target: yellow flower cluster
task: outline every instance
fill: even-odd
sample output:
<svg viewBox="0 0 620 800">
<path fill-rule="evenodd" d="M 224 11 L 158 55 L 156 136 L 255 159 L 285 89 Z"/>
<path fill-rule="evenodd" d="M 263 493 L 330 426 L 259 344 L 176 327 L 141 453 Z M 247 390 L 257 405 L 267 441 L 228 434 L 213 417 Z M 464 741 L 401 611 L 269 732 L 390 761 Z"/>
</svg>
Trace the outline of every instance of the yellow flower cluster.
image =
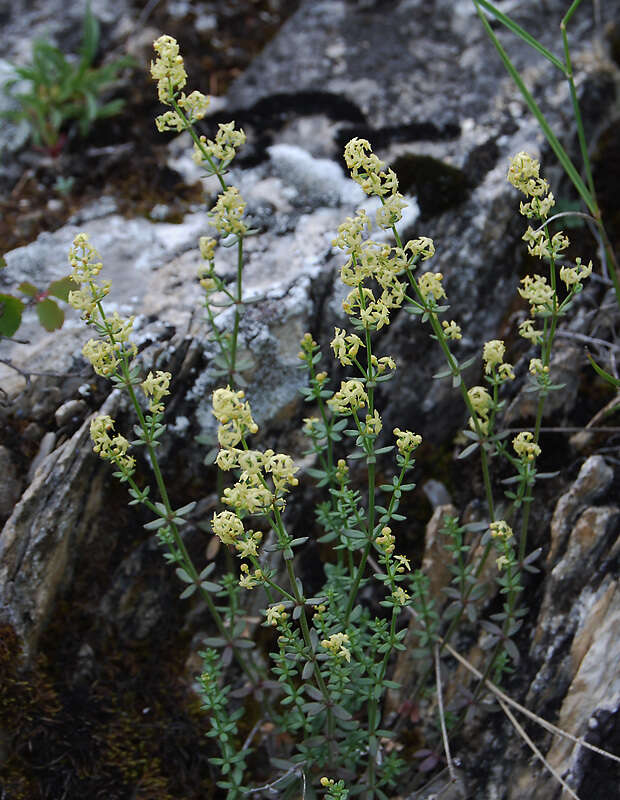
<svg viewBox="0 0 620 800">
<path fill-rule="evenodd" d="M 526 318 L 519 326 L 519 334 L 521 337 L 534 343 L 538 343 L 543 334 L 542 330 L 534 328 L 534 321 Z"/>
<path fill-rule="evenodd" d="M 199 249 L 202 258 L 207 261 L 213 261 L 215 256 L 215 251 L 217 244 L 216 240 L 211 237 L 203 236 L 199 238 Z"/>
<path fill-rule="evenodd" d="M 168 389 L 171 381 L 171 374 L 168 372 L 156 371 L 155 375 L 150 371 L 146 379 L 142 382 L 141 386 L 145 394 L 149 400 L 149 410 L 154 414 L 163 412 L 164 406 L 161 400 L 170 393 Z"/>
<path fill-rule="evenodd" d="M 218 438 L 221 448 L 216 459 L 217 466 L 224 471 L 237 468 L 241 471 L 237 482 L 224 490 L 222 501 L 238 511 L 242 510 L 251 513 L 260 513 L 277 504 L 278 508 L 284 508 L 283 495 L 299 483 L 294 474 L 299 470 L 289 455 L 267 450 L 263 452 L 246 449 L 237 449 L 236 445 L 244 439 L 246 432 L 257 433 L 258 427 L 252 418 L 249 403 L 245 401 L 243 391 L 233 391 L 228 387 L 216 390 L 213 394 L 213 413 L 219 421 Z M 273 490 L 268 487 L 267 479 L 271 479 Z"/>
<path fill-rule="evenodd" d="M 505 346 L 503 340 L 491 340 L 485 344 L 483 350 L 483 360 L 485 364 L 485 374 L 492 374 L 496 367 L 501 380 L 513 380 L 515 377 L 512 365 L 503 361 L 503 357 L 505 352 Z"/>
<path fill-rule="evenodd" d="M 154 42 L 153 46 L 158 55 L 157 59 L 151 63 L 151 76 L 158 81 L 158 95 L 161 102 L 165 105 L 171 105 L 175 102 L 183 111 L 186 119 L 175 110 L 170 110 L 159 116 L 155 120 L 158 131 L 163 132 L 168 130 L 183 131 L 191 124 L 203 118 L 206 114 L 210 101 L 208 97 L 196 90 L 187 95 L 179 91 L 186 85 L 187 75 L 177 41 L 172 37 L 163 35 Z"/>
<path fill-rule="evenodd" d="M 446 337 L 453 340 L 458 340 L 462 339 L 461 327 L 453 320 L 449 322 L 445 320 L 441 323 Z"/>
<path fill-rule="evenodd" d="M 400 308 L 405 298 L 406 284 L 398 279 L 414 260 L 424 260 L 434 254 L 433 242 L 426 237 L 410 241 L 403 247 L 393 247 L 364 238 L 371 231 L 371 222 L 365 210 L 360 209 L 354 218 L 348 218 L 340 226 L 333 244 L 347 253 L 348 258 L 341 271 L 341 278 L 345 285 L 353 287 L 343 304 L 344 312 L 351 316 L 357 316 L 366 328 L 378 329 L 390 323 L 390 310 Z M 345 147 L 345 160 L 351 172 L 351 177 L 370 195 L 378 195 L 382 204 L 376 214 L 376 221 L 379 227 L 385 229 L 391 228 L 402 216 L 402 209 L 407 205 L 398 190 L 398 181 L 393 170 L 382 171 L 383 163 L 372 153 L 370 145 L 366 139 L 353 138 Z M 364 284 L 368 282 L 377 283 L 382 293 L 376 297 L 374 288 Z"/>
<path fill-rule="evenodd" d="M 285 454 L 276 454 L 272 449 L 264 452 L 249 450 L 241 450 L 230 447 L 221 449 L 216 459 L 219 468 L 225 471 L 235 468 L 241 469 L 239 479 L 233 486 L 224 490 L 223 502 L 237 509 L 243 509 L 251 513 L 262 511 L 271 506 L 277 501 L 279 507 L 284 508 L 283 495 L 299 483 L 295 475 L 299 468 L 294 464 L 292 457 Z M 267 482 L 269 476 L 273 484 L 273 492 L 269 488 Z"/>
<path fill-rule="evenodd" d="M 346 164 L 351 173 L 352 179 L 360 185 L 366 194 L 383 197 L 387 194 L 393 195 L 398 188 L 398 180 L 396 174 L 390 169 L 386 172 L 380 171 L 384 164 L 372 151 L 370 143 L 366 140 L 355 137 L 346 144 L 344 152 L 344 156 Z"/>
<path fill-rule="evenodd" d="M 115 422 L 109 415 L 100 415 L 92 420 L 90 426 L 90 435 L 94 445 L 93 450 L 103 459 L 111 461 L 125 473 L 131 473 L 135 466 L 135 459 L 127 453 L 130 447 L 129 441 L 121 435 L 110 436 L 109 431 L 113 431 Z"/>
<path fill-rule="evenodd" d="M 158 93 L 160 101 L 166 105 L 170 105 L 177 92 L 183 88 L 187 81 L 187 75 L 177 41 L 172 36 L 162 35 L 154 42 L 153 46 L 158 56 L 155 61 L 151 63 L 151 77 L 158 81 Z"/>
<path fill-rule="evenodd" d="M 442 285 L 443 275 L 442 273 L 435 273 L 427 272 L 422 274 L 418 280 L 418 286 L 421 294 L 425 301 L 431 295 L 436 302 L 442 297 L 446 297 L 445 292 Z"/>
<path fill-rule="evenodd" d="M 213 218 L 212 224 L 223 236 L 232 235 L 240 238 L 244 236 L 247 231 L 247 226 L 242 219 L 246 205 L 236 187 L 230 187 L 219 195 L 216 203 L 210 214 Z"/>
<path fill-rule="evenodd" d="M 498 520 L 490 523 L 490 530 L 492 538 L 508 542 L 507 541 L 513 536 L 513 531 L 506 521 L 502 520 Z"/>
<path fill-rule="evenodd" d="M 263 583 L 265 579 L 264 575 L 260 569 L 256 569 L 253 574 L 250 574 L 248 565 L 244 563 L 240 566 L 241 576 L 239 583 L 239 587 L 250 590 Z"/>
<path fill-rule="evenodd" d="M 341 381 L 340 390 L 333 395 L 327 402 L 334 412 L 340 414 L 347 415 L 357 411 L 361 407 L 367 406 L 368 402 L 368 398 L 362 382 L 358 380 Z"/>
<path fill-rule="evenodd" d="M 213 532 L 220 540 L 224 544 L 235 544 L 238 538 L 244 534 L 244 528 L 242 520 L 232 511 L 225 510 L 219 513 L 214 513 L 211 522 Z"/>
<path fill-rule="evenodd" d="M 414 451 L 422 443 L 422 437 L 408 430 L 402 430 L 394 427 L 393 432 L 396 438 L 396 445 L 401 455 L 404 456 Z"/>
<path fill-rule="evenodd" d="M 477 418 L 478 425 L 484 434 L 488 433 L 489 419 L 489 415 L 493 405 L 492 399 L 488 391 L 483 386 L 475 386 L 468 390 L 468 396 Z M 473 418 L 470 416 L 469 423 L 471 429 L 475 431 L 476 427 Z"/>
<path fill-rule="evenodd" d="M 547 282 L 546 277 L 537 274 L 533 276 L 527 274 L 521 281 L 523 288 L 518 289 L 519 294 L 530 303 L 532 314 L 543 312 L 551 309 L 553 305 L 554 294 L 554 290 Z"/>
<path fill-rule="evenodd" d="M 513 447 L 518 456 L 522 459 L 532 461 L 541 454 L 541 448 L 533 441 L 534 439 L 533 433 L 525 431 L 518 434 L 512 441 Z"/>
<path fill-rule="evenodd" d="M 281 604 L 271 607 L 266 610 L 266 618 L 267 624 L 275 627 L 282 621 L 286 620 L 288 616 L 285 610 L 285 606 Z"/>
<path fill-rule="evenodd" d="M 250 530 L 246 531 L 241 520 L 236 513 L 226 510 L 219 513 L 214 513 L 211 522 L 213 532 L 220 540 L 224 544 L 234 546 L 240 558 L 254 557 L 258 557 L 258 547 L 262 539 L 262 533 Z"/>
<path fill-rule="evenodd" d="M 80 286 L 80 289 L 69 292 L 68 303 L 81 312 L 82 318 L 89 321 L 98 316 L 98 303 L 109 293 L 111 282 L 105 281 L 99 284 L 96 279 L 102 267 L 99 255 L 91 245 L 87 234 L 81 233 L 74 238 L 69 255 L 69 262 L 72 268 L 71 280 Z"/>
<path fill-rule="evenodd" d="M 367 414 L 365 419 L 364 430 L 365 434 L 375 435 L 375 436 L 379 434 L 383 427 L 382 422 L 377 410 L 375 408 L 373 415 Z"/>
<path fill-rule="evenodd" d="M 511 161 L 507 177 L 510 183 L 532 200 L 528 203 L 521 203 L 520 209 L 522 214 L 529 218 L 535 216 L 541 219 L 546 219 L 550 210 L 555 203 L 553 195 L 549 190 L 549 185 L 547 181 L 540 177 L 540 163 L 525 152 L 520 152 Z"/>
<path fill-rule="evenodd" d="M 548 366 L 543 364 L 542 360 L 539 358 L 532 358 L 529 363 L 529 373 L 535 377 L 546 375 L 550 371 Z"/>
<path fill-rule="evenodd" d="M 75 237 L 69 255 L 69 261 L 72 267 L 71 279 L 81 287 L 69 293 L 68 303 L 81 312 L 81 317 L 89 323 L 95 324 L 103 338 L 89 340 L 82 349 L 83 355 L 92 365 L 97 374 L 106 377 L 113 375 L 119 363 L 120 353 L 132 358 L 138 349 L 129 341 L 134 321 L 134 316 L 124 321 L 116 311 L 109 317 L 104 317 L 100 303 L 109 292 L 111 284 L 109 280 L 98 284 L 97 279 L 102 267 L 97 251 L 92 247 L 86 234 L 82 233 Z"/>
<path fill-rule="evenodd" d="M 399 585 L 392 593 L 392 597 L 395 602 L 400 606 L 404 606 L 409 599 L 410 599 L 410 595 Z"/>
<path fill-rule="evenodd" d="M 193 160 L 198 164 L 201 164 L 209 158 L 213 159 L 217 159 L 228 164 L 234 159 L 237 149 L 243 146 L 246 140 L 246 135 L 242 129 L 236 130 L 234 121 L 224 124 L 220 123 L 214 141 L 208 139 L 204 136 L 199 137 L 200 145 L 194 144 Z"/>
<path fill-rule="evenodd" d="M 540 228 L 535 231 L 529 226 L 522 238 L 528 244 L 528 253 L 539 258 L 555 258 L 564 250 L 569 246 L 569 240 L 561 230 L 551 237 L 549 237 L 545 230 Z"/>
<path fill-rule="evenodd" d="M 592 272 L 592 261 L 589 261 L 587 266 L 583 265 L 581 258 L 577 257 L 575 260 L 575 267 L 567 267 L 565 266 L 560 268 L 560 278 L 565 284 L 569 291 L 573 286 L 581 286 L 581 281 L 590 276 Z"/>
<path fill-rule="evenodd" d="M 221 446 L 227 448 L 233 448 L 239 443 L 246 432 L 253 433 L 258 432 L 258 427 L 252 418 L 249 403 L 244 400 L 245 395 L 242 390 L 234 391 L 228 386 L 214 391 L 212 399 L 213 410 L 212 412 L 220 424 L 218 432 L 218 441 Z"/>
<path fill-rule="evenodd" d="M 343 658 L 349 663 L 351 659 L 351 651 L 345 645 L 349 643 L 349 636 L 344 633 L 334 633 L 327 638 L 321 641 L 321 646 L 330 652 L 335 656 L 339 658 Z"/>
<path fill-rule="evenodd" d="M 376 537 L 375 542 L 380 551 L 387 555 L 392 554 L 395 548 L 395 538 L 391 531 L 391 527 L 384 526 L 381 531 L 380 535 Z"/>
<path fill-rule="evenodd" d="M 115 373 L 117 367 L 120 362 L 117 358 L 117 352 L 114 346 L 109 342 L 102 340 L 91 339 L 82 347 L 82 353 L 86 359 L 90 362 L 96 374 L 105 377 L 109 377 Z"/>
<path fill-rule="evenodd" d="M 335 336 L 330 345 L 336 357 L 344 367 L 352 364 L 352 360 L 356 357 L 360 347 L 366 347 L 361 339 L 355 334 L 347 334 L 346 330 L 335 327 Z"/>
</svg>

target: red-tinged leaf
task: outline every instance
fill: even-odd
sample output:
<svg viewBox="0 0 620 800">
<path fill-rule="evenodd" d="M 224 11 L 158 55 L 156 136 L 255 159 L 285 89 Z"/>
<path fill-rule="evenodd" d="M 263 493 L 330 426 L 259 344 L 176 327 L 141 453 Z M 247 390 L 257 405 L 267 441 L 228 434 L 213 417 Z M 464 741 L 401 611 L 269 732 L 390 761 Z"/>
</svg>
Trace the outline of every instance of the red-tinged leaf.
<svg viewBox="0 0 620 800">
<path fill-rule="evenodd" d="M 20 291 L 30 297 L 35 297 L 39 294 L 39 290 L 34 285 L 26 281 L 21 283 L 18 287 L 19 291 Z"/>
<path fill-rule="evenodd" d="M 11 295 L 0 294 L 0 336 L 10 337 L 16 332 L 21 323 L 22 313 L 24 306 L 23 302 L 18 298 Z"/>
<path fill-rule="evenodd" d="M 61 328 L 64 322 L 64 313 L 59 307 L 55 301 L 47 298 L 36 304 L 36 309 L 40 324 L 48 331 L 52 331 Z"/>
</svg>

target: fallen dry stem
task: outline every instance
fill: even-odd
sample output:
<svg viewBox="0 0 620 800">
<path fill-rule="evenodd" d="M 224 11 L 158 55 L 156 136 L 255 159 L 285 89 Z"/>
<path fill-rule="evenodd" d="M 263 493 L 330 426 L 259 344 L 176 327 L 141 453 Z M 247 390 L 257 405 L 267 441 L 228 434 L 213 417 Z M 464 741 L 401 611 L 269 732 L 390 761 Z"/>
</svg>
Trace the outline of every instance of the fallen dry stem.
<svg viewBox="0 0 620 800">
<path fill-rule="evenodd" d="M 550 723 L 532 712 L 511 698 L 503 692 L 494 684 L 490 680 L 486 679 L 484 683 L 492 694 L 507 705 L 516 709 L 548 731 L 571 741 L 600 755 L 620 763 L 620 757 L 587 742 L 581 737 L 577 737 Z M 479 679 L 482 678 L 482 674 L 462 656 L 448 643 L 443 643 L 446 650 L 467 669 Z"/>
<path fill-rule="evenodd" d="M 528 745 L 534 753 L 541 761 L 546 768 L 559 782 L 566 791 L 576 800 L 581 800 L 578 796 L 564 780 L 561 776 L 545 758 L 541 751 L 537 747 L 512 713 L 504 701 L 498 697 L 498 701 L 502 709 L 510 721 L 517 732 Z"/>
</svg>

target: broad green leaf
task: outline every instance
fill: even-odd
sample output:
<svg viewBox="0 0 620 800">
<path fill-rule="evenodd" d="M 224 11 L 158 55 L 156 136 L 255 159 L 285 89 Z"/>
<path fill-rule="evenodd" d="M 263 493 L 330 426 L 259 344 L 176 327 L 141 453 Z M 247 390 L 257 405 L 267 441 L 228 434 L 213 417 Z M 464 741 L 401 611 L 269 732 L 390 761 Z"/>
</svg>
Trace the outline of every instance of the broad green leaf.
<svg viewBox="0 0 620 800">
<path fill-rule="evenodd" d="M 24 306 L 23 302 L 18 298 L 11 295 L 0 294 L 0 336 L 10 337 L 16 332 L 20 325 Z"/>
<path fill-rule="evenodd" d="M 68 296 L 71 291 L 75 291 L 78 287 L 76 283 L 68 276 L 66 277 L 52 282 L 47 289 L 48 293 L 57 298 L 66 302 L 68 301 Z"/>
<path fill-rule="evenodd" d="M 46 298 L 36 304 L 36 309 L 40 324 L 48 331 L 56 330 L 61 328 L 64 322 L 64 311 L 60 309 L 56 302 L 50 298 Z"/>
<path fill-rule="evenodd" d="M 30 282 L 24 281 L 18 286 L 18 290 L 30 297 L 34 297 L 39 294 L 39 290 Z"/>
</svg>

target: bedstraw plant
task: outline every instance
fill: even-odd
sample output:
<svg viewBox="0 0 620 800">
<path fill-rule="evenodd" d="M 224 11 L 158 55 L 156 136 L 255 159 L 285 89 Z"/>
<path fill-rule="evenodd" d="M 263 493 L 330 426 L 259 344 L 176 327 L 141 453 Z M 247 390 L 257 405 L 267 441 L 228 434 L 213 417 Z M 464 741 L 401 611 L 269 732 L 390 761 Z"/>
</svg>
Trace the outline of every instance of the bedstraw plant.
<svg viewBox="0 0 620 800">
<path fill-rule="evenodd" d="M 345 375 L 339 386 L 331 387 L 321 350 L 309 332 L 300 341 L 300 365 L 309 375 L 303 398 L 311 410 L 302 424 L 315 465 L 303 472 L 289 455 L 253 445 L 258 429 L 243 381 L 238 342 L 243 305 L 243 243 L 251 231 L 240 192 L 226 182 L 227 169 L 246 138 L 233 124 L 220 125 L 213 141 L 198 133 L 196 124 L 205 114 L 209 100 L 199 92 L 184 93 L 187 77 L 176 40 L 164 35 L 155 42 L 157 57 L 150 68 L 166 111 L 155 120 L 159 130 L 189 131 L 194 143 L 194 159 L 220 182 L 221 192 L 209 216 L 218 236 L 199 239 L 203 263 L 198 278 L 204 293 L 206 320 L 218 353 L 215 361 L 222 384 L 212 392 L 212 408 L 218 423 L 215 463 L 221 475 L 220 504 L 210 520 L 210 531 L 229 558 L 216 576 L 216 562 L 196 563 L 188 553 L 182 531 L 195 503 L 175 508 L 159 464 L 157 447 L 165 431 L 165 407 L 174 376 L 161 370 L 144 372 L 130 338 L 133 321 L 105 311 L 109 283 L 100 278 L 101 261 L 84 233 L 76 237 L 71 253 L 72 278 L 79 286 L 69 299 L 96 333 L 82 351 L 94 368 L 130 397 L 138 422 L 133 442 L 123 435 L 109 416 L 95 416 L 90 427 L 96 453 L 113 465 L 117 478 L 127 485 L 131 504 L 142 503 L 154 517 L 144 526 L 155 535 L 182 586 L 181 597 L 201 596 L 211 616 L 213 634 L 205 640 L 198 686 L 210 727 L 208 735 L 220 751 L 212 760 L 228 800 L 275 791 L 283 797 L 386 798 L 406 766 L 383 719 L 386 691 L 399 689 L 390 676 L 396 652 L 404 650 L 409 616 L 415 617 L 416 654 L 432 667 L 461 624 L 478 625 L 486 632 L 487 657 L 474 692 L 481 693 L 491 675 L 497 681 L 520 660 L 514 637 L 522 622 L 524 577 L 538 554 L 528 551 L 528 527 L 540 453 L 539 437 L 545 399 L 555 389 L 550 358 L 559 322 L 592 269 L 592 262 L 558 265 L 569 241 L 561 231 L 552 232 L 547 220 L 555 201 L 536 161 L 522 152 L 511 163 L 507 179 L 525 195 L 520 211 L 531 223 L 524 236 L 529 252 L 540 259 L 542 272 L 524 277 L 518 290 L 531 312 L 518 331 L 531 347 L 530 382 L 539 399 L 533 428 L 509 437 L 501 428 L 504 386 L 516 377 L 502 340 L 487 341 L 482 348 L 483 375 L 479 385 L 467 384 L 457 353 L 462 328 L 451 318 L 442 273 L 428 269 L 436 250 L 427 236 L 403 242 L 396 228 L 407 202 L 399 192 L 397 175 L 379 160 L 366 140 L 355 138 L 344 149 L 350 175 L 377 204 L 376 214 L 361 209 L 341 224 L 333 244 L 343 252 L 341 279 L 349 290 L 343 305 L 347 326 L 336 328 L 330 346 Z M 401 499 L 415 487 L 415 456 L 421 435 L 399 426 L 386 436 L 377 397 L 378 385 L 397 379 L 397 363 L 382 350 L 380 332 L 400 308 L 425 326 L 445 357 L 446 369 L 435 378 L 451 380 L 466 407 L 468 444 L 460 455 L 479 461 L 485 491 L 486 518 L 481 525 L 463 525 L 457 517 L 446 520 L 444 535 L 453 575 L 444 607 L 430 596 L 428 578 L 399 551 L 398 534 L 402 528 Z M 296 558 L 308 540 L 291 529 L 287 510 L 300 480 L 314 480 L 323 495 L 315 510 L 323 545 L 331 554 L 323 562 L 324 586 L 310 597 L 299 575 Z M 266 722 L 276 734 L 270 746 L 273 773 L 253 776 L 247 766 L 256 732 Z M 261 591 L 264 629 L 273 630 L 269 655 L 259 649 L 247 625 L 248 592 Z M 237 276 L 231 285 L 215 270 L 219 247 L 237 248 Z M 495 497 L 490 467 L 501 459 L 514 472 L 503 498 Z M 134 452 L 141 446 L 151 466 L 153 485 L 138 485 Z M 260 698 L 263 716 L 252 729 L 242 697 L 252 691 Z M 495 592 L 503 598 L 502 611 L 481 620 L 482 598 Z M 370 584 L 382 611 L 376 614 L 360 594 Z M 391 244 L 371 239 L 374 227 L 392 234 Z M 218 314 L 223 306 L 233 309 L 226 330 Z M 351 479 L 350 463 L 364 476 L 364 487 Z"/>
</svg>

